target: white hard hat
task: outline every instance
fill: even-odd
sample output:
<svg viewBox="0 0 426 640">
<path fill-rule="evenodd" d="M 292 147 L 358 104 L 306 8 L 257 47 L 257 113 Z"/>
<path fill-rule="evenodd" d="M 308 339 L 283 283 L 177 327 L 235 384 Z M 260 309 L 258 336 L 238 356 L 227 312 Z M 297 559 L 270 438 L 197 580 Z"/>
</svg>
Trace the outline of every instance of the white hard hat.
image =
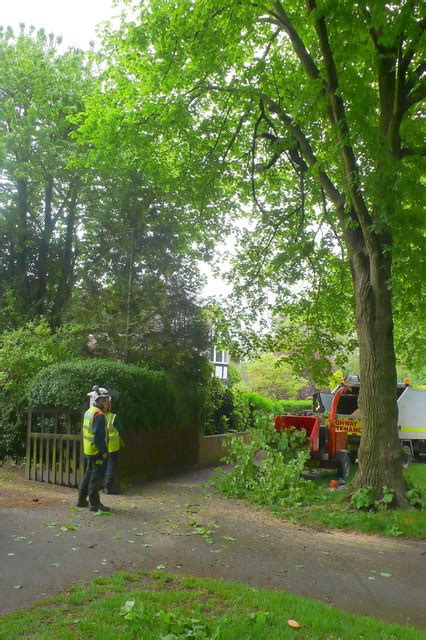
<svg viewBox="0 0 426 640">
<path fill-rule="evenodd" d="M 110 393 L 108 389 L 100 387 L 96 385 L 92 388 L 92 391 L 87 394 L 90 398 L 90 400 L 91 406 L 97 399 L 102 398 L 106 398 L 111 399 Z"/>
</svg>

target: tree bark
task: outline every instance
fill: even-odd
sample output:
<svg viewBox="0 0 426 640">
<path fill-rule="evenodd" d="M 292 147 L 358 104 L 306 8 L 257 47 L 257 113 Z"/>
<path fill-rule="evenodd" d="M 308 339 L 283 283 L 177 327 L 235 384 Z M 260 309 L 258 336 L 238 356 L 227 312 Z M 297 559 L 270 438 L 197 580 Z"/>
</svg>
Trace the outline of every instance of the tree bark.
<svg viewBox="0 0 426 640">
<path fill-rule="evenodd" d="M 17 181 L 18 226 L 17 231 L 17 260 L 16 265 L 17 285 L 16 287 L 18 298 L 23 305 L 26 304 L 27 292 L 28 288 L 27 277 L 28 247 L 28 218 L 27 220 L 29 206 L 28 205 L 28 184 L 27 180 L 20 177 Z"/>
<path fill-rule="evenodd" d="M 46 182 L 44 193 L 44 226 L 39 245 L 38 272 L 38 288 L 35 303 L 36 309 L 39 314 L 43 314 L 46 312 L 47 304 L 46 298 L 47 294 L 48 268 L 49 250 L 53 229 L 52 213 L 53 199 L 53 178 L 49 177 Z"/>
<path fill-rule="evenodd" d="M 51 323 L 54 327 L 60 324 L 60 317 L 63 310 L 71 296 L 74 278 L 75 252 L 73 249 L 74 244 L 76 216 L 77 212 L 77 189 L 74 189 L 69 202 L 66 223 L 66 232 L 64 245 L 63 258 L 58 285 L 51 314 Z"/>
<path fill-rule="evenodd" d="M 401 446 L 398 435 L 397 377 L 393 335 L 393 322 L 391 292 L 389 286 L 391 271 L 391 256 L 389 245 L 385 245 L 387 250 L 383 252 L 383 245 L 375 252 L 367 252 L 365 248 L 351 254 L 351 270 L 355 289 L 356 307 L 356 320 L 360 354 L 360 375 L 361 385 L 359 403 L 363 424 L 360 447 L 358 452 L 359 468 L 353 483 L 353 489 L 369 486 L 373 486 L 377 498 L 381 497 L 382 486 L 387 486 L 394 491 L 396 504 L 401 507 L 407 507 L 406 488 L 403 475 Z"/>
<path fill-rule="evenodd" d="M 131 230 L 131 235 L 128 258 L 128 274 L 127 291 L 126 312 L 125 343 L 125 348 L 124 361 L 128 363 L 130 352 L 130 341 L 129 343 L 130 335 L 131 313 L 133 280 L 134 268 L 135 231 L 135 224 L 133 224 Z"/>
</svg>

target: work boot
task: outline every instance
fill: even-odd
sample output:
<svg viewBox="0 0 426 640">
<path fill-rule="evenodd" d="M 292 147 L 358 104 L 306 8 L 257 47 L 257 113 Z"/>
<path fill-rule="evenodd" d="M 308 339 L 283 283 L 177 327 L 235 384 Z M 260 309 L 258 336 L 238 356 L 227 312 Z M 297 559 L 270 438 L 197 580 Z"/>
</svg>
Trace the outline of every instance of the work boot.
<svg viewBox="0 0 426 640">
<path fill-rule="evenodd" d="M 97 503 L 99 504 L 89 506 L 89 510 L 93 512 L 100 512 L 98 511 L 105 512 L 110 512 L 111 510 L 110 508 L 106 506 L 101 503 Z"/>
<path fill-rule="evenodd" d="M 86 498 L 80 497 L 79 497 L 77 502 L 76 507 L 81 508 L 87 508 L 89 507 L 89 503 Z"/>
</svg>

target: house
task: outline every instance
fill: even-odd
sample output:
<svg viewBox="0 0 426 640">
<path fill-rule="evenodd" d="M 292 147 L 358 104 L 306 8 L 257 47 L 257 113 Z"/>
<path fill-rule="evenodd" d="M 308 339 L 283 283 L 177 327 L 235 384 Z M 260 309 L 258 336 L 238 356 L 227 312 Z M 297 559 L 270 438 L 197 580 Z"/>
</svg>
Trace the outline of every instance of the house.
<svg viewBox="0 0 426 640">
<path fill-rule="evenodd" d="M 229 354 L 224 350 L 218 349 L 213 346 L 210 349 L 210 361 L 213 363 L 216 377 L 222 380 L 223 384 L 227 385 L 228 383 Z"/>
</svg>

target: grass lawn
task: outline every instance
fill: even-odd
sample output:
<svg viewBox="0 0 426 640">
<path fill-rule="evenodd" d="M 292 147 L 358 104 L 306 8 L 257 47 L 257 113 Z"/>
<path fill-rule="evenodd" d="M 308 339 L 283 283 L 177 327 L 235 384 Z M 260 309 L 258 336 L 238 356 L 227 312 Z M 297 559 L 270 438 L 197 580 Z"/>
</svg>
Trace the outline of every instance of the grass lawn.
<svg viewBox="0 0 426 640">
<path fill-rule="evenodd" d="M 316 601 L 276 591 L 255 589 L 242 585 L 212 580 L 169 576 L 163 573 L 148 574 L 140 572 L 136 574 L 119 573 L 112 576 L 99 578 L 86 587 L 74 587 L 68 594 L 48 599 L 24 611 L 19 611 L 0 617 L 0 640 L 85 640 L 105 640 L 136 639 L 174 640 L 187 638 L 221 640 L 283 640 L 287 638 L 299 638 L 305 640 L 358 640 L 426 640 L 426 633 L 415 629 L 385 623 L 379 620 L 343 612 Z M 302 627 L 298 630 L 288 627 L 288 619 L 296 620 Z"/>
<path fill-rule="evenodd" d="M 317 492 L 317 500 L 311 504 L 305 504 L 300 507 L 294 507 L 280 511 L 278 515 L 283 515 L 292 522 L 318 526 L 330 529 L 335 528 L 350 531 L 358 531 L 389 536 L 403 536 L 422 539 L 426 539 L 426 510 L 367 512 L 356 511 L 348 508 L 348 502 L 345 498 L 344 492 L 338 491 L 331 491 L 327 489 L 328 480 L 314 480 L 318 487 Z M 405 472 L 408 479 L 417 487 L 426 492 L 426 464 L 412 464 Z M 329 478 L 335 478 L 335 474 L 331 474 Z"/>
</svg>

